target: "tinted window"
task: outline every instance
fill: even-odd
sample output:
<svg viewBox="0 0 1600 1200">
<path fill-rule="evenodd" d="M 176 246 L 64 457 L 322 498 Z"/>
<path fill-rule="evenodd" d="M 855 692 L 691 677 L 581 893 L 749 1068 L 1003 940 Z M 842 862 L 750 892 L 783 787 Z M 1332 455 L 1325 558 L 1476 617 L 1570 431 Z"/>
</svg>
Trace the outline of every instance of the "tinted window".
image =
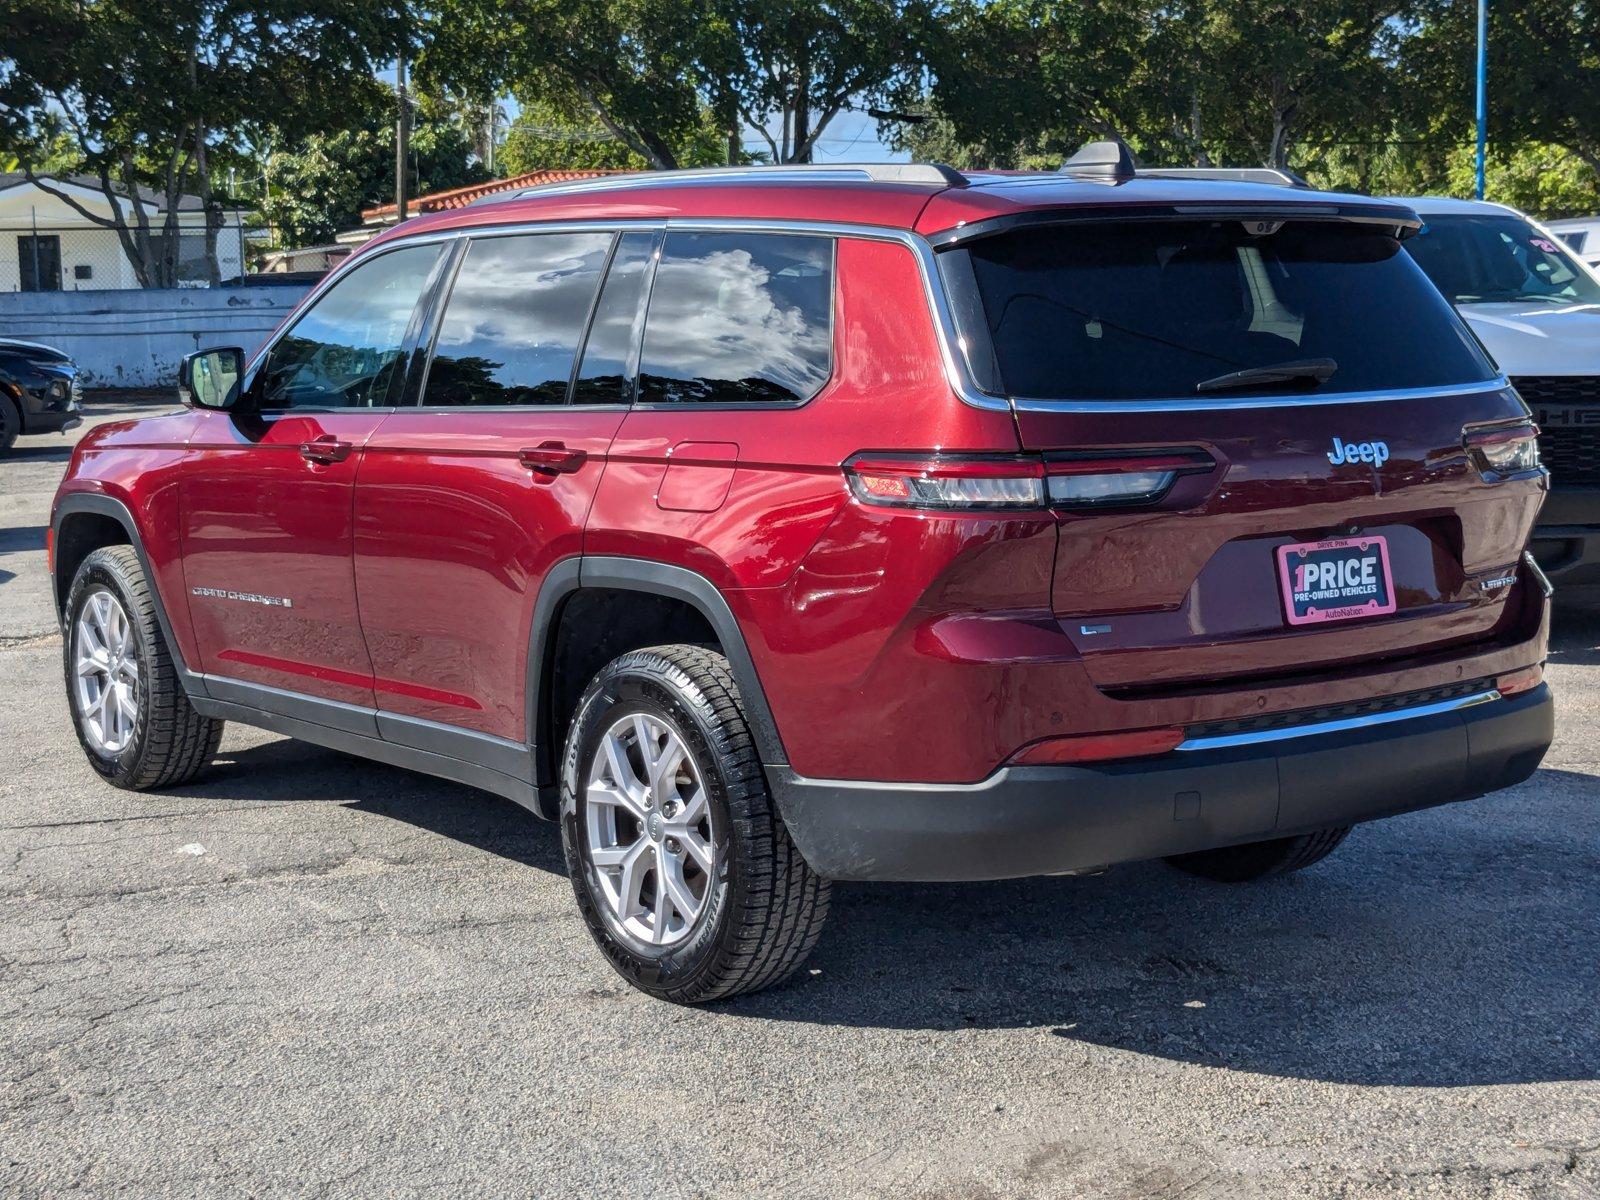
<svg viewBox="0 0 1600 1200">
<path fill-rule="evenodd" d="M 438 246 L 414 246 L 383 253 L 347 273 L 315 302 L 270 350 L 261 383 L 261 407 L 266 409 L 381 406 L 389 402 L 390 387 L 411 317 L 430 273 L 442 252 Z"/>
<path fill-rule="evenodd" d="M 639 400 L 646 403 L 697 402 L 740 403 L 805 401 L 820 389 L 831 371 L 832 241 L 824 237 L 731 233 L 672 233 L 667 236 L 651 292 L 640 369 Z"/>
<path fill-rule="evenodd" d="M 429 406 L 543 405 L 564 403 L 579 341 L 589 316 L 612 234 L 541 234 L 472 240 L 456 277 L 441 320 L 422 402 Z"/>
<path fill-rule="evenodd" d="M 1581 268 L 1561 244 L 1545 236 L 1525 220 L 1510 216 L 1427 217 L 1424 230 L 1405 245 L 1440 291 L 1456 303 L 1600 303 L 1600 285 Z"/>
<path fill-rule="evenodd" d="M 1448 305 L 1392 237 L 1358 226 L 1289 221 L 1269 236 L 1251 236 L 1239 222 L 1158 222 L 1094 224 L 1023 230 L 978 240 L 968 251 L 985 328 L 963 330 L 975 344 L 987 333 L 994 357 L 980 344 L 968 352 L 979 366 L 992 360 L 1004 390 L 1018 396 L 1053 399 L 1149 399 L 1193 397 L 1201 383 L 1235 372 L 1305 359 L 1332 359 L 1337 367 L 1320 387 L 1311 379 L 1228 388 L 1217 393 L 1221 398 L 1311 388 L 1330 393 L 1458 384 L 1493 378 L 1494 370 Z"/>
<path fill-rule="evenodd" d="M 629 360 L 641 304 L 643 286 L 655 236 L 651 233 L 629 233 L 622 235 L 612 260 L 589 333 L 573 397 L 574 404 L 625 404 L 631 402 L 633 381 L 629 373 Z"/>
</svg>

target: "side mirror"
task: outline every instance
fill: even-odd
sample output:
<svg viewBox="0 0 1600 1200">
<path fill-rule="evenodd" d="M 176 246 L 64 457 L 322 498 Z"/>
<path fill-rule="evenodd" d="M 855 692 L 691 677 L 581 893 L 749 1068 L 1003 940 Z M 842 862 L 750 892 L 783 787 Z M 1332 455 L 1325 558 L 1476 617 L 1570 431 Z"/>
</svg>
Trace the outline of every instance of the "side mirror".
<svg viewBox="0 0 1600 1200">
<path fill-rule="evenodd" d="M 240 380 L 244 369 L 244 352 L 241 348 L 229 347 L 204 350 L 186 356 L 181 363 L 179 381 L 179 398 L 185 406 L 217 410 L 230 409 L 237 400 Z"/>
</svg>

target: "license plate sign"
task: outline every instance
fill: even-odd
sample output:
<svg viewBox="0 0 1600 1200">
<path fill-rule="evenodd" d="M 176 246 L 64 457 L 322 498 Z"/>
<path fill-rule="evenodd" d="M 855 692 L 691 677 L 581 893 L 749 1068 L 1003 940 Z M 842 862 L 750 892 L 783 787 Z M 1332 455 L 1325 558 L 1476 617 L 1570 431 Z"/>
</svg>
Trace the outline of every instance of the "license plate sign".
<svg viewBox="0 0 1600 1200">
<path fill-rule="evenodd" d="M 1284 545 L 1277 550 L 1280 583 L 1288 622 L 1294 626 L 1394 613 L 1396 606 L 1386 539 L 1380 535 Z"/>
</svg>

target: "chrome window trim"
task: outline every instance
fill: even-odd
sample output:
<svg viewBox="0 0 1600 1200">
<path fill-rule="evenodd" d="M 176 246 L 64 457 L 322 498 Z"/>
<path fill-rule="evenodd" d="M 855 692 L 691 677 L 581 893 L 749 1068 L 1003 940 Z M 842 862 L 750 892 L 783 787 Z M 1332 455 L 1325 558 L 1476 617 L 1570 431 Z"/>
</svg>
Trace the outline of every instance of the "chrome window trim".
<svg viewBox="0 0 1600 1200">
<path fill-rule="evenodd" d="M 1207 398 L 1195 397 L 1096 400 L 1090 399 L 1054 400 L 1023 397 L 1014 398 L 1019 412 L 1141 413 L 1292 407 L 1465 396 L 1505 389 L 1511 385 L 1503 375 L 1485 381 L 1417 388 L 1337 392 L 1297 393 L 1290 395 L 1251 395 Z"/>
<path fill-rule="evenodd" d="M 1205 751 L 1259 745 L 1307 737 L 1367 728 L 1448 713 L 1501 699 L 1501 693 L 1494 688 L 1485 691 L 1447 700 L 1361 716 L 1243 733 L 1186 739 L 1174 749 L 1179 752 Z"/>
<path fill-rule="evenodd" d="M 458 226 L 397 238 L 375 254 L 422 242 L 525 234 L 530 232 L 663 231 L 762 232 L 817 235 L 895 243 L 909 248 L 918 264 L 924 294 L 933 318 L 944 374 L 954 394 L 969 407 L 991 412 L 1039 412 L 1111 415 L 1138 413 L 1272 409 L 1470 395 L 1511 386 L 1503 374 L 1487 380 L 1425 388 L 1284 395 L 1242 395 L 1148 399 L 1084 399 L 1054 400 L 987 393 L 978 389 L 967 370 L 964 351 L 935 261 L 936 252 L 929 239 L 911 230 L 862 224 L 794 219 L 680 217 L 623 219 L 598 215 L 587 219 L 547 221 L 523 220 L 503 224 Z M 357 254 L 342 264 L 301 302 L 307 305 L 348 270 L 373 256 Z M 257 354 L 264 354 L 277 339 L 276 334 Z M 836 271 L 835 303 L 839 289 Z"/>
</svg>

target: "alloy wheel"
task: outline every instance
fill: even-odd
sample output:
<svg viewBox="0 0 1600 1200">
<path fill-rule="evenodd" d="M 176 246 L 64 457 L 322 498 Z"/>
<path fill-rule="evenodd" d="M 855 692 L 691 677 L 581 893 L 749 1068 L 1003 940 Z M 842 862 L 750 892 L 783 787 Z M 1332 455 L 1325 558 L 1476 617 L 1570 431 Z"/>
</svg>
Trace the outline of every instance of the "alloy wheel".
<svg viewBox="0 0 1600 1200">
<path fill-rule="evenodd" d="M 647 713 L 632 713 L 615 721 L 601 737 L 589 767 L 585 789 L 587 849 L 608 921 L 637 941 L 656 948 L 673 945 L 689 935 L 704 912 L 711 887 L 715 851 L 705 779 L 680 734 L 667 722 Z"/>
<path fill-rule="evenodd" d="M 119 600 L 111 592 L 102 588 L 91 592 L 81 608 L 74 630 L 74 682 L 79 720 L 89 742 L 101 754 L 112 757 L 122 752 L 133 738 L 137 723 L 140 681 L 136 642 L 130 618 Z"/>
</svg>

